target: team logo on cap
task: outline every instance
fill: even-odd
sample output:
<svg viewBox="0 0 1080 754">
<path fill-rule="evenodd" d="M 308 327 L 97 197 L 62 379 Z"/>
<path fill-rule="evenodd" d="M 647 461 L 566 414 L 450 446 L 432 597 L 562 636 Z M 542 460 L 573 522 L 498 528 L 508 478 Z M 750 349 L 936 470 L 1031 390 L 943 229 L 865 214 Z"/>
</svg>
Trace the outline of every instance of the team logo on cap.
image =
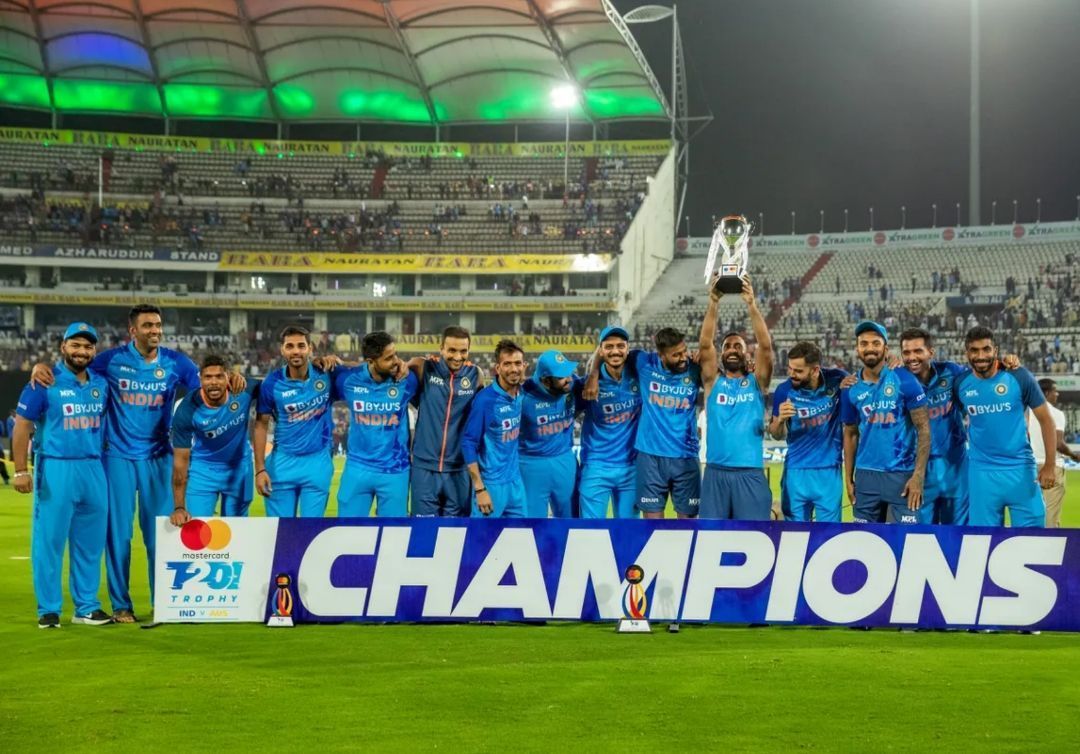
<svg viewBox="0 0 1080 754">
<path fill-rule="evenodd" d="M 208 549 L 214 551 L 220 551 L 229 545 L 232 535 L 230 527 L 224 520 L 214 518 L 209 520 L 192 519 L 182 526 L 180 532 L 181 541 L 187 550 L 199 552 Z"/>
<path fill-rule="evenodd" d="M 462 388 L 467 389 L 471 387 L 471 381 L 466 377 L 461 379 L 460 383 Z"/>
<path fill-rule="evenodd" d="M 884 388 L 884 396 L 890 397 L 894 394 L 895 390 L 894 386 L 889 385 Z"/>
<path fill-rule="evenodd" d="M 392 398 L 396 398 L 399 394 L 399 390 L 395 387 L 390 387 L 387 392 L 388 397 Z"/>
<path fill-rule="evenodd" d="M 81 332 L 86 332 L 90 329 L 88 325 L 84 323 L 80 323 L 77 329 Z"/>
<path fill-rule="evenodd" d="M 1007 391 L 1007 386 L 1004 384 L 998 384 L 995 388 L 995 392 L 999 395 L 1004 395 Z"/>
<path fill-rule="evenodd" d="M 316 391 L 320 391 L 325 390 L 326 384 L 323 380 L 319 379 L 314 382 L 314 387 Z"/>
<path fill-rule="evenodd" d="M 566 361 L 565 357 L 560 353 L 557 353 L 554 358 L 557 363 L 561 363 Z"/>
<path fill-rule="evenodd" d="M 160 368 L 155 369 L 154 376 L 159 379 L 164 378 L 165 374 L 165 369 L 158 367 Z"/>
<path fill-rule="evenodd" d="M 234 412 L 238 410 L 239 408 L 239 403 L 238 401 L 234 401 L 229 404 L 229 409 Z"/>
<path fill-rule="evenodd" d="M 99 389 L 95 388 L 91 390 L 91 394 L 92 398 L 96 399 L 101 397 L 100 396 L 101 394 Z"/>
</svg>

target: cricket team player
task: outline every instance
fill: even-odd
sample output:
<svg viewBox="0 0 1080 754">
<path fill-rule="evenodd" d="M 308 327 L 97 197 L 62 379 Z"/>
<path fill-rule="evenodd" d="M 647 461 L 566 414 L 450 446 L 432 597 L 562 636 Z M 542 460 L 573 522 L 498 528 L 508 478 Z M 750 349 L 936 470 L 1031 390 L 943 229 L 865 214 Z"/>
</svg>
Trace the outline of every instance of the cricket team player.
<svg viewBox="0 0 1080 754">
<path fill-rule="evenodd" d="M 563 518 L 576 517 L 578 463 L 573 451 L 574 420 L 578 412 L 575 391 L 580 389 L 581 380 L 573 376 L 578 365 L 554 349 L 540 355 L 533 375 L 526 380 L 521 388 L 522 404 L 521 429 L 519 450 L 521 475 L 525 487 L 526 501 L 526 516 L 530 518 L 548 518 L 549 510 L 553 516 Z"/>
</svg>

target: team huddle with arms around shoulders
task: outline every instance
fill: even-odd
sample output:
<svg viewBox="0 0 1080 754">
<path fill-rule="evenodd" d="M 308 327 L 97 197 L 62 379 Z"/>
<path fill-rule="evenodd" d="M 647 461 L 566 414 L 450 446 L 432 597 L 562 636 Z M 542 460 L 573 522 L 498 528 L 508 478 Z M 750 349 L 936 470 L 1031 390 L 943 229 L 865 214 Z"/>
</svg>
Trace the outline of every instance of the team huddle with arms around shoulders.
<svg viewBox="0 0 1080 754">
<path fill-rule="evenodd" d="M 720 290 L 712 287 L 696 350 L 672 327 L 657 331 L 654 350 L 631 349 L 629 331 L 616 324 L 603 329 L 585 375 L 558 350 L 542 353 L 529 377 L 523 348 L 508 339 L 497 343 L 491 381 L 469 360 L 471 335 L 460 326 L 445 329 L 438 354 L 404 360 L 386 331 L 364 336 L 359 363 L 314 354 L 308 330 L 289 326 L 280 333 L 281 366 L 262 379 L 246 379 L 215 354 L 196 366 L 185 354 L 162 347 L 162 312 L 146 304 L 130 310 L 128 344 L 98 352 L 98 334 L 89 323 L 73 323 L 64 334 L 57 366 L 37 365 L 19 400 L 12 444 L 16 490 L 33 495 L 32 565 L 40 628 L 59 626 L 64 543 L 70 543 L 70 581 L 76 623 L 135 622 L 130 586 L 131 543 L 137 511 L 153 585 L 155 517 L 168 516 L 173 526 L 215 515 L 246 516 L 257 489 L 269 517 L 325 516 L 333 479 L 333 405 L 342 402 L 349 416 L 344 468 L 337 493 L 337 515 L 484 517 L 663 518 L 670 504 L 678 518 L 767 520 L 775 515 L 764 463 L 764 435 L 788 441 L 781 485 L 781 515 L 792 521 L 840 522 L 845 488 L 857 522 L 1003 526 L 1006 508 L 1013 526 L 1057 525 L 1061 505 L 1046 507 L 1064 478 L 1056 464 L 1060 453 L 1076 457 L 1064 444 L 1041 385 L 1010 356 L 1000 360 L 992 331 L 977 326 L 966 334 L 966 365 L 935 361 L 931 334 L 919 329 L 901 333 L 899 358 L 890 354 L 887 329 L 867 320 L 855 326 L 856 353 L 863 366 L 855 374 L 824 367 L 818 346 L 801 342 L 788 351 L 787 376 L 768 401 L 774 365 L 770 333 L 747 276 L 739 294 L 749 317 L 753 340 L 735 331 L 716 337 Z M 103 555 L 113 614 L 105 613 L 97 597 Z M 580 455 L 573 449 L 577 421 L 581 426 Z M 1039 455 L 1039 469 L 1029 439 L 1029 422 Z M 699 437 L 699 410 L 706 431 Z"/>
</svg>

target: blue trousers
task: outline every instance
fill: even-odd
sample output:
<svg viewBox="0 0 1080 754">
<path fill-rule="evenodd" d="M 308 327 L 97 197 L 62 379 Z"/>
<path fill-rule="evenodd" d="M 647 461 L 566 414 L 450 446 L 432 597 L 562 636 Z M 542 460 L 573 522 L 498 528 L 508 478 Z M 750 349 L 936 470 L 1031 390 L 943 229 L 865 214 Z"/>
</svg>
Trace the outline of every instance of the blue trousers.
<svg viewBox="0 0 1080 754">
<path fill-rule="evenodd" d="M 1004 509 L 1009 508 L 1010 523 L 1012 527 L 1045 527 L 1045 506 L 1041 490 L 1038 484 L 1036 467 L 1032 465 L 1013 467 L 980 466 L 969 460 L 968 464 L 969 478 L 969 526 L 1004 526 Z"/>
<path fill-rule="evenodd" d="M 373 500 L 376 500 L 376 515 L 380 517 L 407 517 L 410 473 L 408 469 L 392 474 L 380 472 L 347 459 L 339 488 L 337 499 L 339 517 L 364 517 L 369 516 Z"/>
<path fill-rule="evenodd" d="M 610 500 L 612 504 L 614 516 L 618 518 L 636 518 L 640 516 L 636 506 L 636 469 L 634 465 L 618 466 L 591 462 L 582 466 L 579 487 L 580 518 L 607 518 Z"/>
<path fill-rule="evenodd" d="M 36 463 L 34 501 L 31 541 L 31 564 L 39 617 L 51 613 L 60 614 L 62 605 L 62 568 L 65 544 L 69 547 L 69 583 L 76 614 L 88 614 L 101 607 L 98 595 L 100 584 L 102 554 L 105 548 L 108 513 L 108 496 L 104 469 L 100 459 L 40 459 Z"/>
<path fill-rule="evenodd" d="M 214 516 L 218 509 L 219 497 L 221 502 L 221 516 L 247 517 L 253 494 L 253 476 L 252 465 L 250 459 L 236 468 L 215 464 L 201 463 L 194 461 L 190 464 L 185 499 L 186 506 L 191 516 L 202 518 Z"/>
<path fill-rule="evenodd" d="M 638 452 L 636 463 L 636 507 L 643 512 L 659 512 L 665 509 L 670 494 L 674 510 L 678 513 L 688 516 L 697 516 L 701 497 L 702 478 L 697 458 L 670 458 Z"/>
<path fill-rule="evenodd" d="M 469 475 L 466 469 L 440 472 L 415 466 L 411 467 L 411 515 L 421 517 L 447 516 L 452 517 L 468 517 L 471 512 L 472 487 Z"/>
<path fill-rule="evenodd" d="M 292 455 L 275 448 L 266 460 L 266 468 L 271 480 L 272 493 L 265 501 L 267 517 L 321 517 L 325 515 L 333 472 L 332 458 L 327 450 L 304 455 Z"/>
<path fill-rule="evenodd" d="M 772 494 L 762 468 L 734 468 L 708 464 L 703 474 L 699 517 L 706 518 L 728 520 L 771 520 Z"/>
<path fill-rule="evenodd" d="M 139 525 L 147 555 L 148 580 L 153 604 L 156 524 L 155 517 L 169 515 L 172 510 L 171 476 L 173 463 L 171 453 L 155 458 L 135 460 L 108 455 L 104 455 L 104 466 L 108 490 L 108 526 L 106 548 L 106 566 L 109 595 L 113 610 L 133 610 L 133 603 L 130 593 L 130 573 L 131 547 L 137 503 Z"/>
<path fill-rule="evenodd" d="M 902 494 L 905 486 L 912 475 L 912 471 L 889 472 L 861 469 L 856 469 L 855 476 L 856 499 L 853 504 L 853 519 L 855 523 L 884 523 L 891 518 L 894 523 L 909 524 L 919 523 L 918 511 L 912 511 L 908 508 L 907 499 Z"/>
<path fill-rule="evenodd" d="M 929 459 L 924 487 L 923 505 L 918 512 L 919 523 L 932 524 L 966 525 L 968 521 L 967 465 L 965 460 L 956 461 L 940 457 Z"/>
<path fill-rule="evenodd" d="M 576 458 L 572 451 L 553 457 L 520 456 L 521 477 L 525 487 L 526 503 L 526 518 L 548 518 L 549 508 L 553 517 L 562 518 L 574 517 L 578 474 L 578 466 Z"/>
<path fill-rule="evenodd" d="M 841 522 L 843 486 L 842 481 L 842 472 L 839 467 L 806 469 L 789 468 L 785 466 L 781 482 L 781 505 L 785 520 L 808 522 L 812 520 L 819 522 Z"/>
<path fill-rule="evenodd" d="M 524 485 L 520 477 L 505 483 L 485 483 L 485 489 L 490 493 L 493 508 L 492 513 L 486 516 L 480 512 L 474 494 L 472 506 L 472 517 L 509 518 L 526 518 L 526 495 Z"/>
</svg>

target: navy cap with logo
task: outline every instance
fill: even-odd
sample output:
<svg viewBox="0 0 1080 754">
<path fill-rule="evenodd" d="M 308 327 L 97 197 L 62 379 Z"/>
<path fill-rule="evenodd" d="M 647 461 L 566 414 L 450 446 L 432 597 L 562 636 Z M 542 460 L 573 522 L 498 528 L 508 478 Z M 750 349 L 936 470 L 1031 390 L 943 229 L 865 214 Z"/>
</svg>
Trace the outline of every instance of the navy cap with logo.
<svg viewBox="0 0 1080 754">
<path fill-rule="evenodd" d="M 577 364 L 569 360 L 560 352 L 556 350 L 549 350 L 542 354 L 538 360 L 535 372 L 536 379 L 540 380 L 546 377 L 552 377 L 559 379 L 571 376 L 577 369 Z"/>
<path fill-rule="evenodd" d="M 855 332 L 856 337 L 867 332 L 873 332 L 879 335 L 885 343 L 888 343 L 888 336 L 886 328 L 881 324 L 871 320 L 863 320 L 856 325 Z"/>
<path fill-rule="evenodd" d="M 85 338 L 96 345 L 99 339 L 96 331 L 90 324 L 83 322 L 73 322 L 66 330 L 63 337 L 64 341 L 77 337 Z"/>
</svg>

